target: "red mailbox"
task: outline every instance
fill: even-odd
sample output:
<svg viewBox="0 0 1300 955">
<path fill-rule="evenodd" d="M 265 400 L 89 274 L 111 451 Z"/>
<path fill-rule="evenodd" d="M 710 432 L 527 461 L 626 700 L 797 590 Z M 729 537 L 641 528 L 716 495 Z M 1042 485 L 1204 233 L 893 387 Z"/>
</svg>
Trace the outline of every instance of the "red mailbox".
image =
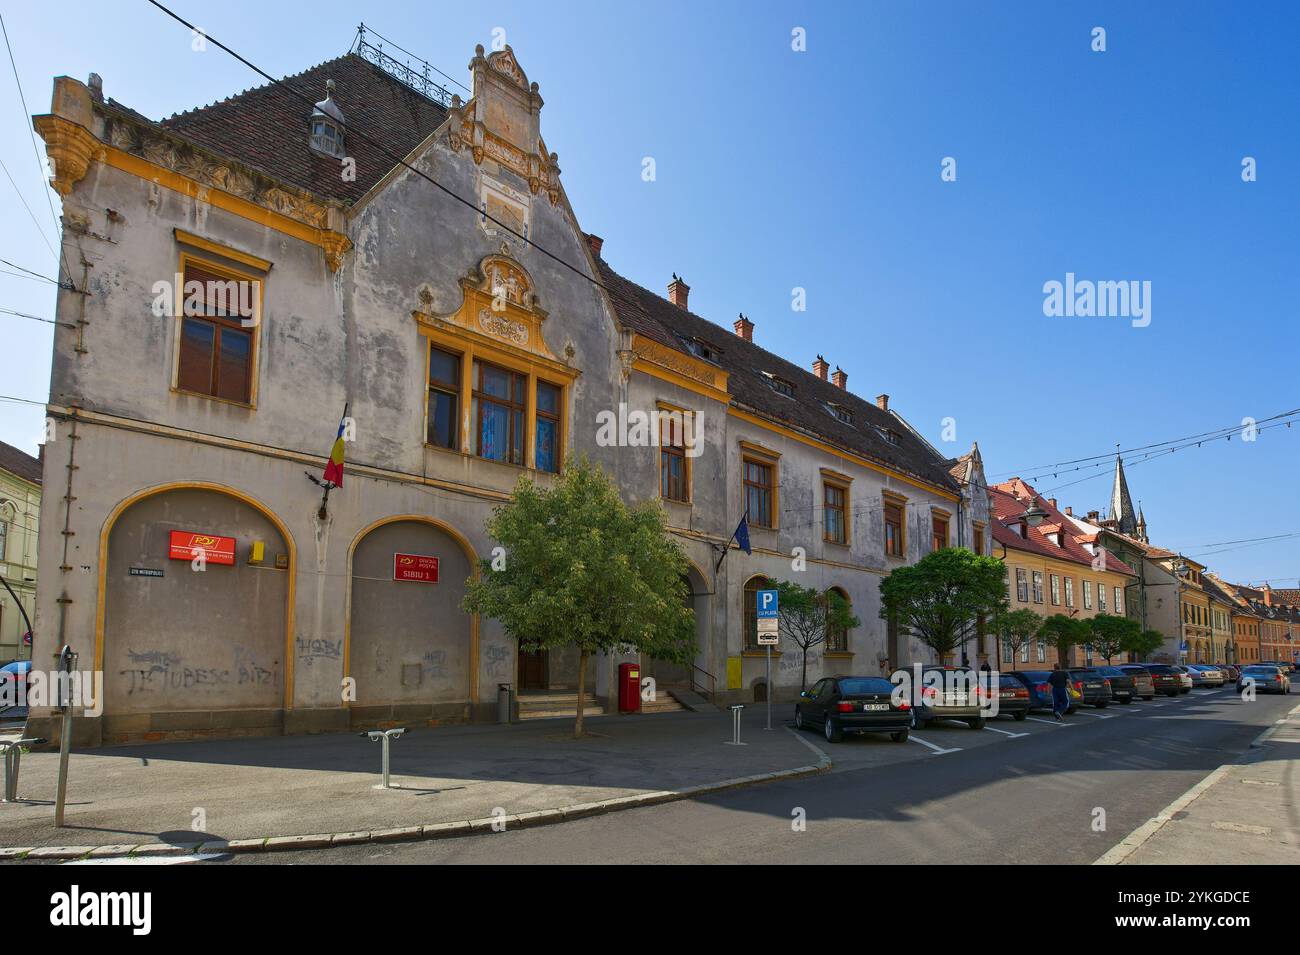
<svg viewBox="0 0 1300 955">
<path fill-rule="evenodd" d="M 639 712 L 641 708 L 640 681 L 640 668 L 638 664 L 630 663 L 623 663 L 619 665 L 618 707 L 620 713 L 632 713 Z"/>
</svg>

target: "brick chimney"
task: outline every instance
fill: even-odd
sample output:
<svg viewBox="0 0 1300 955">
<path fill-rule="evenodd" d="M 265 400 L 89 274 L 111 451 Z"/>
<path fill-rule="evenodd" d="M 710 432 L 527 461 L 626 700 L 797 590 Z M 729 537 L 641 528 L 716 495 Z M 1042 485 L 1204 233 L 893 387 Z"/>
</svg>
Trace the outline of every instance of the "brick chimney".
<svg viewBox="0 0 1300 955">
<path fill-rule="evenodd" d="M 881 394 L 876 397 L 876 403 L 879 408 L 884 411 L 888 411 L 889 396 L 886 394 Z"/>
<path fill-rule="evenodd" d="M 834 385 L 839 388 L 845 390 L 847 389 L 847 374 L 837 366 L 835 370 L 832 374 L 832 380 Z"/>
<path fill-rule="evenodd" d="M 1073 516 L 1072 506 L 1065 506 L 1064 512 L 1066 516 Z"/>
<path fill-rule="evenodd" d="M 1262 588 L 1263 599 L 1265 606 L 1272 607 L 1272 593 L 1270 585 L 1266 581 Z"/>
<path fill-rule="evenodd" d="M 734 323 L 734 329 L 736 334 L 744 340 L 748 342 L 753 342 L 753 335 L 754 323 L 741 313 L 738 318 Z"/>
<path fill-rule="evenodd" d="M 1054 496 L 1048 499 L 1051 506 L 1054 510 L 1057 509 L 1057 500 Z"/>
<path fill-rule="evenodd" d="M 1091 523 L 1098 523 L 1099 519 L 1099 511 L 1095 510 L 1087 512 L 1087 520 Z"/>
<path fill-rule="evenodd" d="M 673 272 L 673 281 L 667 286 L 669 302 L 683 309 L 687 308 L 689 289 L 688 285 Z"/>
<path fill-rule="evenodd" d="M 812 365 L 813 373 L 819 378 L 823 380 L 828 380 L 829 365 L 819 353 Z"/>
<path fill-rule="evenodd" d="M 604 239 L 594 234 L 587 233 L 586 238 L 593 255 L 598 258 L 601 256 L 601 251 Z"/>
</svg>

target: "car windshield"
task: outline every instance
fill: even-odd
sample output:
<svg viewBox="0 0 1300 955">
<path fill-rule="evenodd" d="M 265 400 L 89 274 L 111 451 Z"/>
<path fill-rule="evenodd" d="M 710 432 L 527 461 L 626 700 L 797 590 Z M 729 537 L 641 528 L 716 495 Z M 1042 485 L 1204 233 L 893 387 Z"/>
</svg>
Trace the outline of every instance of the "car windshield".
<svg viewBox="0 0 1300 955">
<path fill-rule="evenodd" d="M 1278 667 L 1268 666 L 1254 665 L 1243 668 L 1242 672 L 1247 674 L 1268 675 L 1274 674 L 1278 672 Z"/>
<path fill-rule="evenodd" d="M 853 695 L 879 693 L 892 693 L 894 686 L 888 679 L 876 677 L 867 677 L 863 678 L 847 678 L 839 681 L 839 688 L 842 695 Z"/>
<path fill-rule="evenodd" d="M 1151 665 L 1146 668 L 1153 673 L 1173 673 L 1177 672 L 1174 667 L 1166 665 Z"/>
<path fill-rule="evenodd" d="M 1108 676 L 1127 676 L 1126 672 L 1117 667 L 1104 667 L 1102 668 L 1096 668 L 1098 673 Z"/>
<path fill-rule="evenodd" d="M 1021 682 L 1016 677 L 1004 674 L 999 677 L 999 686 L 1006 687 L 1018 688 L 1022 686 Z"/>
</svg>

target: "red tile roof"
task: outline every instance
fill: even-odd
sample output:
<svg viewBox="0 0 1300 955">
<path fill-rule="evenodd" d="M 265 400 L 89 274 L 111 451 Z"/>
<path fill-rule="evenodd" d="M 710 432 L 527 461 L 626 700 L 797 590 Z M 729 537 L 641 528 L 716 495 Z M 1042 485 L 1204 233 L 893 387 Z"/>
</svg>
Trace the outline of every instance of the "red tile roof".
<svg viewBox="0 0 1300 955">
<path fill-rule="evenodd" d="M 992 526 L 994 540 L 1008 548 L 1029 552 L 1086 565 L 1092 567 L 1096 556 L 1083 546 L 1084 538 L 1091 536 L 1071 533 L 1070 528 L 1074 526 L 1049 500 L 1040 496 L 1030 485 L 1019 478 L 990 487 L 990 495 L 993 501 L 995 520 Z M 1037 527 L 1026 526 L 1026 536 L 1022 537 L 1012 526 L 1019 523 L 1019 519 L 1034 501 L 1047 513 L 1047 519 Z M 1104 554 L 1104 570 L 1137 576 L 1132 569 L 1104 548 L 1100 548 L 1099 553 Z M 1063 543 L 1059 546 L 1046 535 L 1059 532 Z"/>
</svg>

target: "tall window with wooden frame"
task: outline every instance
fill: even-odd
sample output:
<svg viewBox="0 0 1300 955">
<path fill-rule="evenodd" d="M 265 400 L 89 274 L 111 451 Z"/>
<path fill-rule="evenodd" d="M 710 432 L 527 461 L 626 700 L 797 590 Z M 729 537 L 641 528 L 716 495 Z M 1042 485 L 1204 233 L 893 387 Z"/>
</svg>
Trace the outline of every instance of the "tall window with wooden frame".
<svg viewBox="0 0 1300 955">
<path fill-rule="evenodd" d="M 175 385 L 179 391 L 246 405 L 253 404 L 257 337 L 261 312 L 262 278 L 182 255 L 182 287 L 176 291 L 179 323 Z"/>
<path fill-rule="evenodd" d="M 555 473 L 560 471 L 562 441 L 561 428 L 562 392 L 559 386 L 539 380 L 536 384 L 536 401 L 534 431 L 534 463 L 537 470 Z"/>
<path fill-rule="evenodd" d="M 1026 570 L 1018 567 L 1015 572 L 1016 574 L 1016 583 L 1017 601 L 1024 603 L 1029 602 L 1029 585 Z"/>
<path fill-rule="evenodd" d="M 935 511 L 932 515 L 932 550 L 937 551 L 947 547 L 949 539 L 949 520 L 947 515 Z"/>
<path fill-rule="evenodd" d="M 771 462 L 749 457 L 743 457 L 744 496 L 749 525 L 765 528 L 775 528 L 774 487 L 775 465 Z"/>
<path fill-rule="evenodd" d="M 1033 602 L 1039 604 L 1044 603 L 1044 586 L 1043 573 L 1040 571 L 1032 571 Z"/>
<path fill-rule="evenodd" d="M 984 555 L 985 525 L 978 523 L 974 523 L 972 533 L 972 549 L 975 554 L 980 555 Z"/>
<path fill-rule="evenodd" d="M 748 579 L 744 586 L 743 600 L 744 650 L 760 650 L 757 640 L 757 591 L 768 588 L 768 581 L 766 577 L 759 576 Z"/>
<path fill-rule="evenodd" d="M 904 511 L 905 503 L 901 500 L 885 497 L 883 506 L 885 554 L 889 557 L 903 558 L 905 554 Z"/>
<path fill-rule="evenodd" d="M 687 445 L 686 429 L 691 425 L 686 416 L 690 413 L 661 407 L 659 411 L 661 497 L 666 500 L 684 503 L 690 502 L 690 473 L 689 460 L 686 453 Z"/>
<path fill-rule="evenodd" d="M 825 645 L 827 652 L 847 653 L 849 649 L 848 629 L 844 627 L 828 627 Z M 839 587 L 833 587 L 827 593 L 826 598 L 828 602 L 832 594 L 838 596 L 851 612 L 851 602 L 846 591 Z"/>
<path fill-rule="evenodd" d="M 451 450 L 460 450 L 460 431 L 459 396 L 461 385 L 461 356 L 432 346 L 430 350 L 426 440 L 428 444 Z"/>
<path fill-rule="evenodd" d="M 1060 576 L 1056 574 L 1050 574 L 1050 597 L 1052 605 L 1057 606 L 1061 605 L 1061 591 Z"/>
<path fill-rule="evenodd" d="M 516 465 L 524 464 L 524 423 L 527 399 L 527 377 L 521 374 L 475 359 L 472 370 L 471 428 L 473 453 L 486 459 Z"/>
<path fill-rule="evenodd" d="M 1074 583 L 1073 578 L 1066 576 L 1064 579 L 1064 586 L 1065 606 L 1072 609 L 1075 605 L 1074 590 Z"/>
<path fill-rule="evenodd" d="M 842 545 L 848 544 L 847 527 L 847 489 L 841 485 L 829 481 L 824 483 L 823 519 L 824 531 L 824 541 Z"/>
</svg>

